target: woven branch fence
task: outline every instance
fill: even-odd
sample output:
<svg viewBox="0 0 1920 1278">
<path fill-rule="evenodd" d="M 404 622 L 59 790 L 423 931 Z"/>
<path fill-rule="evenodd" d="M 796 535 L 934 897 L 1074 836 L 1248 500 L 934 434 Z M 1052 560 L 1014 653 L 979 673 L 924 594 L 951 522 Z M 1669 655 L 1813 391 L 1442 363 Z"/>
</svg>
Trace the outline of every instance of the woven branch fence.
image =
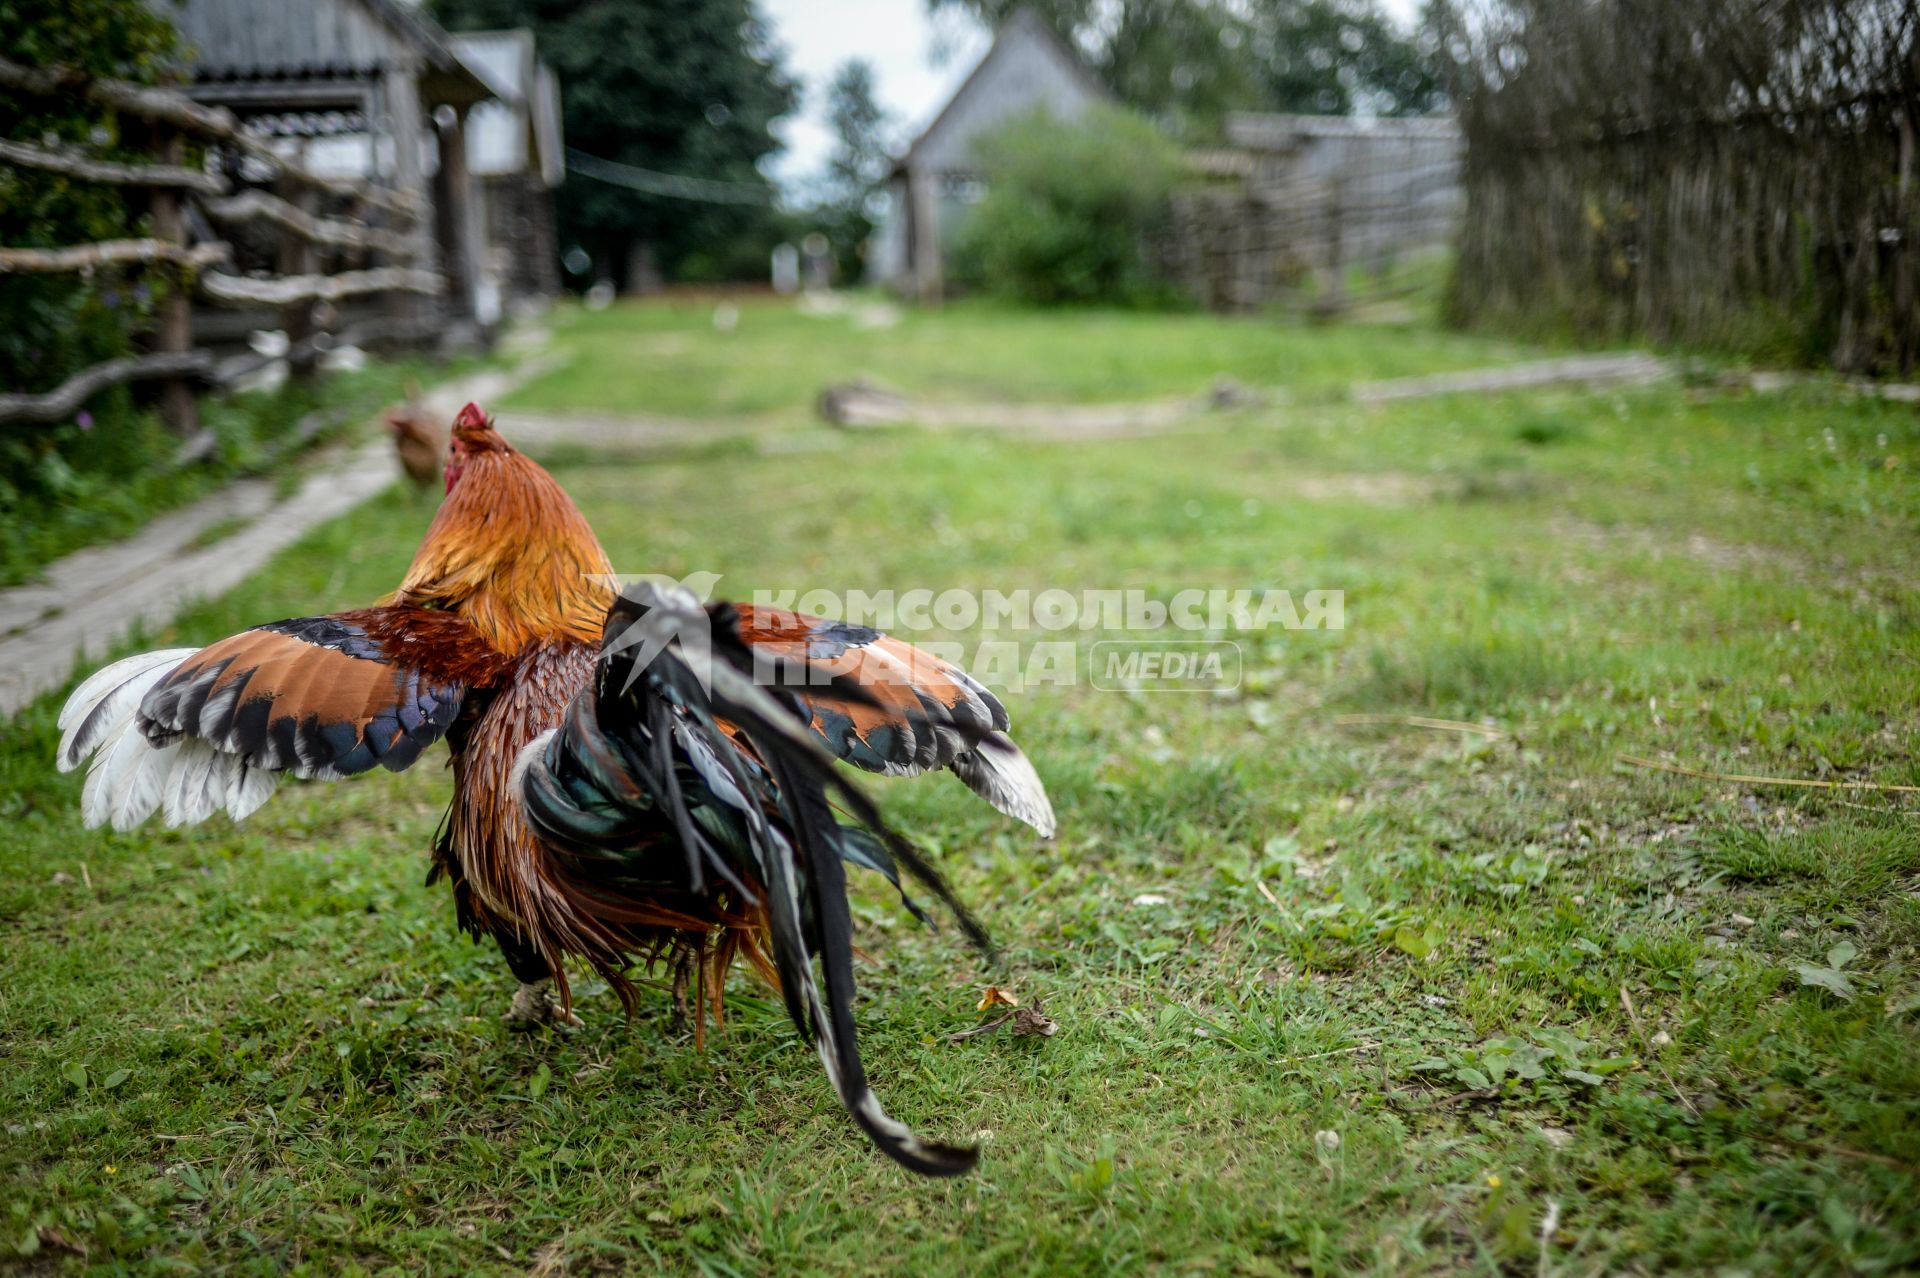
<svg viewBox="0 0 1920 1278">
<path fill-rule="evenodd" d="M 99 363 L 40 393 L 0 393 L 0 422 L 53 422 L 72 415 L 89 397 L 111 386 L 137 381 L 160 382 L 160 410 L 174 429 L 190 434 L 197 424 L 194 387 L 228 385 L 268 362 L 252 355 L 222 359 L 192 344 L 192 300 L 220 306 L 277 307 L 293 346 L 284 356 L 296 371 L 308 370 L 333 340 L 415 340 L 431 330 L 431 321 L 397 306 L 392 319 L 333 333 L 341 313 L 331 304 L 350 297 L 432 295 L 444 292 L 420 202 L 399 190 L 317 174 L 247 131 L 228 110 L 202 105 L 173 90 L 80 75 L 66 68 L 27 66 L 0 56 L 0 89 L 46 98 L 76 98 L 111 109 L 150 139 L 151 163 L 127 163 L 21 139 L 0 139 L 0 163 L 127 189 L 151 219 L 148 237 L 42 247 L 0 246 L 0 280 L 13 273 L 87 272 L 111 267 L 163 272 L 173 286 L 164 294 L 146 352 Z M 268 251 L 284 269 L 240 274 L 230 271 L 236 245 L 211 235 L 215 226 Z M 190 144 L 204 149 L 208 163 L 190 167 L 180 162 Z"/>
<path fill-rule="evenodd" d="M 1639 337 L 1874 373 L 1911 372 L 1920 362 L 1920 43 L 1920 7 L 1907 0 L 1525 0 L 1484 6 L 1459 24 L 1448 44 L 1459 76 L 1467 206 L 1449 307 L 1454 319 L 1471 327 L 1516 331 L 1558 330 L 1596 341 Z"/>
</svg>

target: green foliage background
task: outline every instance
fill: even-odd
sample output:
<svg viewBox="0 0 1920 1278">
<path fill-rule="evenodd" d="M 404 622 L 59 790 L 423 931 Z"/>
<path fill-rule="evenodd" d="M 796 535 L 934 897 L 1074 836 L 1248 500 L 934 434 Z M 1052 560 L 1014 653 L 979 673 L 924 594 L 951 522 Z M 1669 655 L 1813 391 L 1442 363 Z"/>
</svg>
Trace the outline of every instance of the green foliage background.
<svg viewBox="0 0 1920 1278">
<path fill-rule="evenodd" d="M 1399 32 L 1376 0 L 926 0 L 931 11 L 961 10 L 995 28 L 1022 9 L 1032 12 L 1067 44 L 1124 103 L 1151 115 L 1189 142 L 1215 140 L 1228 111 L 1245 110 L 1348 115 L 1363 106 L 1380 115 L 1421 115 L 1440 108 L 1443 93 L 1434 71 L 1430 31 L 1446 0 L 1430 0 L 1414 37 Z"/>
<path fill-rule="evenodd" d="M 10 275 L 0 289 L 0 385 L 11 391 L 44 392 L 89 365 L 124 353 L 151 310 L 153 292 L 141 273 L 99 271 L 90 275 Z M 135 409 L 125 388 L 98 396 L 86 418 L 57 424 L 15 423 L 0 427 L 0 518 L 12 522 L 26 503 L 67 498 L 86 489 L 90 478 L 127 472 L 145 462 L 159 427 Z M 0 0 L 0 30 L 7 31 L 8 56 L 31 64 L 60 63 L 151 83 L 175 47 L 172 28 L 137 0 Z M 29 247 L 59 246 L 136 234 L 141 221 L 119 189 L 12 166 L 0 166 L 0 243 Z M 137 141 L 123 138 L 113 114 L 100 108 L 0 93 L 0 135 L 42 146 L 82 146 L 95 155 L 139 160 Z"/>
<path fill-rule="evenodd" d="M 875 98 L 875 67 L 866 59 L 850 59 L 840 66 L 828 87 L 828 122 L 837 142 L 828 159 L 821 199 L 809 218 L 827 235 L 844 282 L 857 282 L 863 274 L 863 255 L 875 223 L 868 205 L 891 165 L 884 137 L 888 122 L 886 113 Z"/>
<path fill-rule="evenodd" d="M 1039 304 L 1148 304 L 1169 299 L 1152 268 L 1150 246 L 1166 225 L 1169 198 L 1180 173 L 1178 148 L 1150 122 L 1126 110 L 1100 109 L 1067 123 L 1042 114 L 1022 117 L 979 139 L 976 150 L 987 179 L 987 194 L 966 219 L 956 248 L 957 274 L 965 282 L 994 295 Z"/>
<path fill-rule="evenodd" d="M 796 105 L 796 88 L 781 68 L 768 32 L 751 0 L 677 0 L 673 3 L 578 4 L 571 0 L 432 0 L 434 15 L 452 31 L 529 27 L 561 83 L 563 126 L 567 146 L 602 158 L 654 170 L 722 181 L 767 185 L 756 164 L 780 147 L 769 125 Z M 652 196 L 570 173 L 556 198 L 562 248 L 578 243 L 595 256 L 595 269 L 623 282 L 630 246 L 649 243 L 667 279 L 723 279 L 765 276 L 767 250 L 788 231 L 771 206 L 706 203 Z"/>
</svg>

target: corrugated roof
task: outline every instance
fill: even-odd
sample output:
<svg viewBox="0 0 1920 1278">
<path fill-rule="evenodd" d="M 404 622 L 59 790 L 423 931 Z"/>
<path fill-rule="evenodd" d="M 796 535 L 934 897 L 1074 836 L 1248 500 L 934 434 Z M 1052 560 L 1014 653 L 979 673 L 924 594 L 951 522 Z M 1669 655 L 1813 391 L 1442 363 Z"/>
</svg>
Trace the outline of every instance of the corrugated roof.
<svg viewBox="0 0 1920 1278">
<path fill-rule="evenodd" d="M 1282 149 L 1300 139 L 1315 137 L 1365 137 L 1382 139 L 1447 138 L 1460 136 L 1458 121 L 1450 116 L 1408 117 L 1356 117 L 1244 112 L 1230 112 L 1226 118 L 1225 131 L 1228 142 L 1233 146 L 1257 149 Z"/>
</svg>

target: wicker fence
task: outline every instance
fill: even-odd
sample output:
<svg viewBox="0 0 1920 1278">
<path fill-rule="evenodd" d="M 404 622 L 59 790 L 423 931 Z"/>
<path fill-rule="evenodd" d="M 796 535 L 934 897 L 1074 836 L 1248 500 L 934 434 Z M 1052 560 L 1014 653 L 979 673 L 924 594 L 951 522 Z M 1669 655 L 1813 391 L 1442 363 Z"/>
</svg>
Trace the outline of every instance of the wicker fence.
<svg viewBox="0 0 1920 1278">
<path fill-rule="evenodd" d="M 21 95 L 79 99 L 117 114 L 121 135 L 148 139 L 148 163 L 111 162 L 71 146 L 48 147 L 37 140 L 0 138 L 0 164 L 36 169 L 123 189 L 148 216 L 149 236 L 51 247 L 0 247 L 0 274 L 132 268 L 162 274 L 166 283 L 145 352 L 97 363 L 44 393 L 0 393 L 0 422 L 51 422 L 71 416 L 89 397 L 110 386 L 137 381 L 160 382 L 159 406 L 190 451 L 207 442 L 198 432 L 194 389 L 227 385 L 265 365 L 267 357 L 240 354 L 223 359 L 194 343 L 193 305 L 275 310 L 291 342 L 283 357 L 296 372 L 311 369 L 322 352 L 339 343 L 420 336 L 431 324 L 407 299 L 443 293 L 446 282 L 435 268 L 430 209 L 394 189 L 319 175 L 247 130 L 225 109 L 204 106 L 175 91 L 102 78 L 86 78 L 63 68 L 24 66 L 0 56 L 0 88 Z M 371 296 L 387 299 L 385 315 L 344 329 L 339 302 Z"/>
<path fill-rule="evenodd" d="M 1592 339 L 1633 337 L 1738 350 L 1865 372 L 1911 371 L 1920 361 L 1920 180 L 1915 158 L 1920 119 L 1920 19 L 1914 4 L 1879 0 L 1607 0 L 1591 5 L 1504 4 L 1459 33 L 1467 208 L 1450 308 L 1468 326 L 1517 330 L 1559 329 Z"/>
</svg>

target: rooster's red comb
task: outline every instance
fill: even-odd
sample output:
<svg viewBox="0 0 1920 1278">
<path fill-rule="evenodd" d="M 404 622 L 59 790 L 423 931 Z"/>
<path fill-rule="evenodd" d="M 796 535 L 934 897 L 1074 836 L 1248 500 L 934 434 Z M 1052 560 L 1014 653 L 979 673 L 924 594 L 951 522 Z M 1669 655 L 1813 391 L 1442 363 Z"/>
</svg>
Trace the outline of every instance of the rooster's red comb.
<svg viewBox="0 0 1920 1278">
<path fill-rule="evenodd" d="M 453 422 L 452 433 L 454 438 L 471 447 L 502 447 L 504 443 L 495 431 L 491 419 L 478 404 L 470 402 L 461 409 Z"/>
</svg>

